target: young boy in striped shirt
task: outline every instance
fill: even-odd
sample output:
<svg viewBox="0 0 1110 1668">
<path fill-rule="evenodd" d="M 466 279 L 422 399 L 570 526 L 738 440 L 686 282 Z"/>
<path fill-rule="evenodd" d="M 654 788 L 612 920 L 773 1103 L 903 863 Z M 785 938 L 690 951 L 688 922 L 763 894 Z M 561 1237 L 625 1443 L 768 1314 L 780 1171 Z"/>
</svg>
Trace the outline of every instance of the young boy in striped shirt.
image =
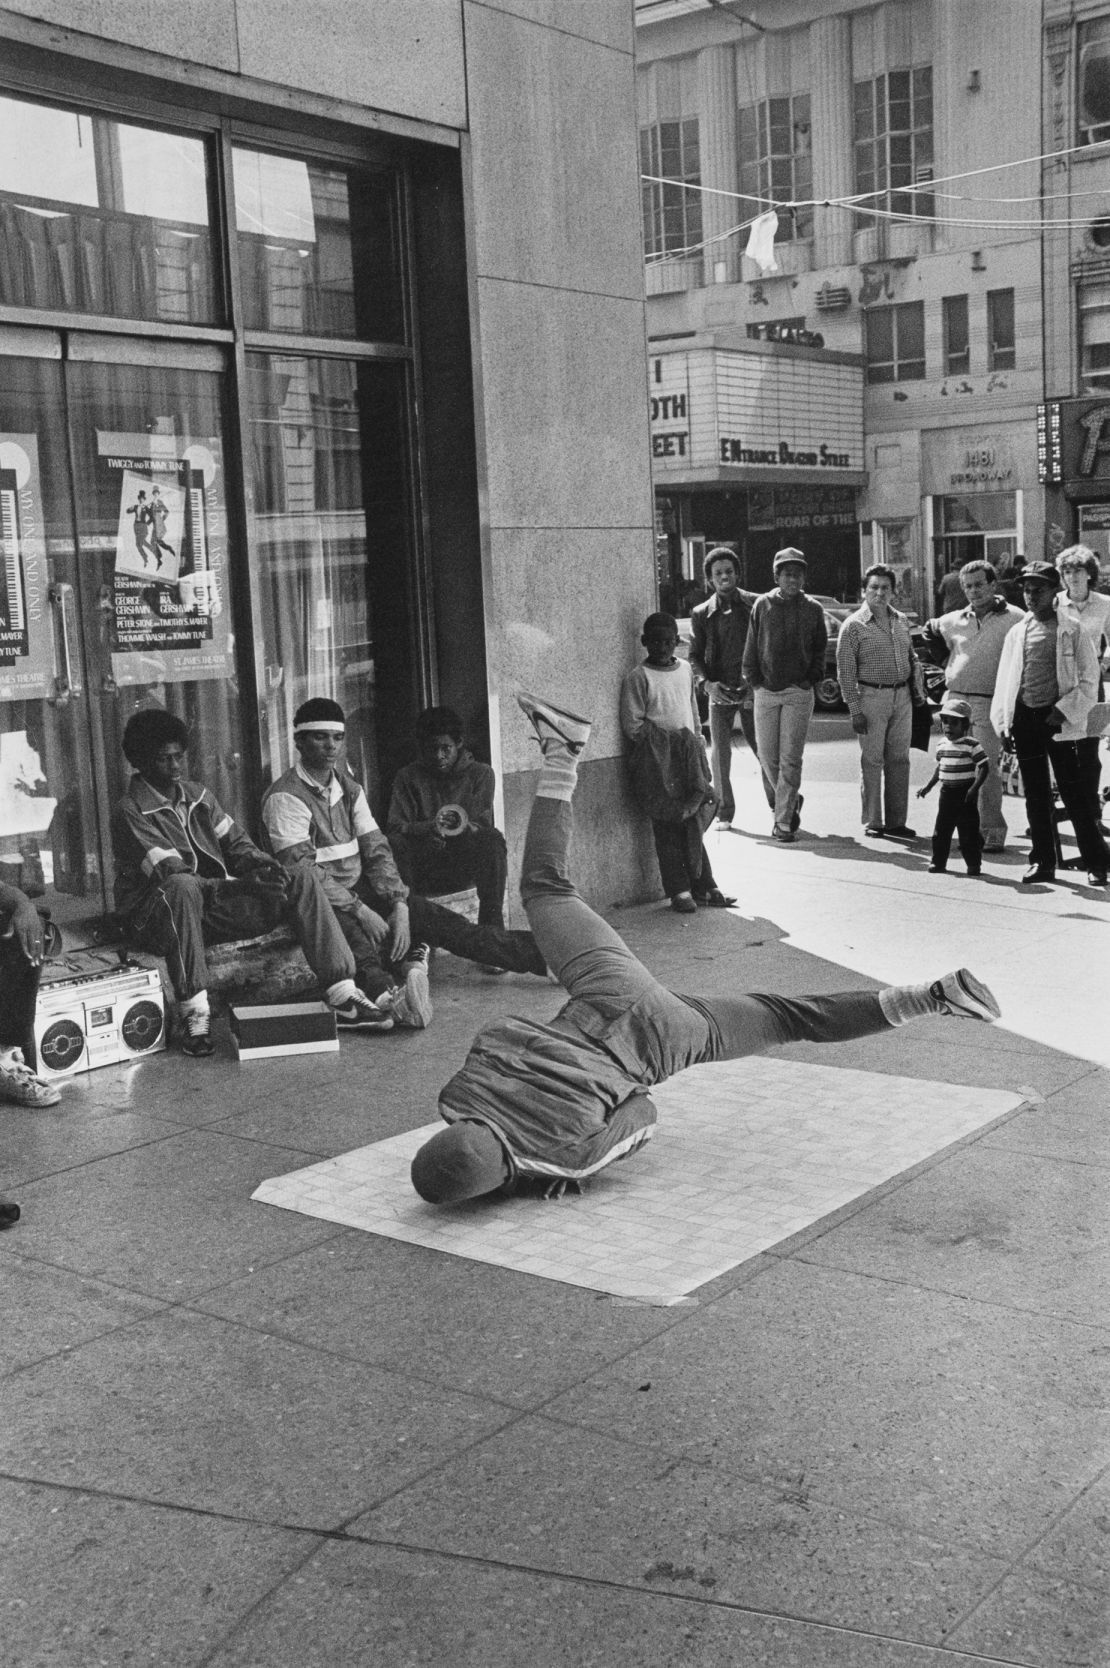
<svg viewBox="0 0 1110 1668">
<path fill-rule="evenodd" d="M 942 873 L 946 871 L 953 833 L 957 832 L 959 845 L 969 877 L 981 874 L 982 839 L 978 803 L 979 792 L 989 773 L 989 759 L 984 749 L 971 733 L 972 711 L 967 700 L 949 696 L 942 706 L 940 716 L 943 735 L 936 752 L 936 767 L 930 779 L 918 792 L 917 797 L 923 799 L 940 780 L 940 795 L 932 842 L 932 858 L 928 873 Z"/>
</svg>

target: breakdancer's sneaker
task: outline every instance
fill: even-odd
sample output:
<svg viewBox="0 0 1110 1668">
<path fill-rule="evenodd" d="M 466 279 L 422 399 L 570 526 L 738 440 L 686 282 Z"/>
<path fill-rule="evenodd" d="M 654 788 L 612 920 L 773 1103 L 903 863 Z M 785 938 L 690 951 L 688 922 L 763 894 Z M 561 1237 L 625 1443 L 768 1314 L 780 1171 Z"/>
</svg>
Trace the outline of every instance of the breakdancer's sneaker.
<svg viewBox="0 0 1110 1668">
<path fill-rule="evenodd" d="M 968 1018 L 989 1022 L 999 1018 L 1001 1010 L 992 992 L 966 969 L 960 969 L 930 984 L 930 995 L 940 1004 L 940 1012 L 953 1017 Z"/>
<path fill-rule="evenodd" d="M 428 1026 L 434 1014 L 430 997 L 428 970 L 430 958 L 430 950 L 428 944 L 422 943 L 413 947 L 406 959 L 404 983 L 393 993 L 392 1008 L 395 1023 L 402 1028 L 422 1029 Z"/>
<path fill-rule="evenodd" d="M 522 691 L 517 696 L 518 705 L 529 719 L 540 742 L 553 736 L 563 741 L 573 753 L 581 753 L 588 741 L 591 729 L 591 720 L 561 708 L 537 696 Z"/>
</svg>

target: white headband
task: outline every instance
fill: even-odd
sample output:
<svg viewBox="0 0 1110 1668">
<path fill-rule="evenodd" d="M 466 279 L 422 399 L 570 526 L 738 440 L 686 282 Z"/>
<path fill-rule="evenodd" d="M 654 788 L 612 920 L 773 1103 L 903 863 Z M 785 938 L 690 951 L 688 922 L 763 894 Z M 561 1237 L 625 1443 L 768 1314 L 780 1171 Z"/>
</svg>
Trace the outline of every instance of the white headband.
<svg viewBox="0 0 1110 1668">
<path fill-rule="evenodd" d="M 305 734 L 335 735 L 341 737 L 345 734 L 345 723 L 331 720 L 310 720 L 295 725 L 293 732 L 294 736 Z"/>
</svg>

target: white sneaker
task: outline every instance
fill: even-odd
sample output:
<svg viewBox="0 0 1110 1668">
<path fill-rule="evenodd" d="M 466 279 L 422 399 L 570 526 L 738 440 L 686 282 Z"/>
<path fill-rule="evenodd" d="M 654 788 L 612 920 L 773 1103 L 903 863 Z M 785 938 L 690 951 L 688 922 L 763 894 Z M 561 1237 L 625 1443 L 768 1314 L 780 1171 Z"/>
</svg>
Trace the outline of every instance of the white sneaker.
<svg viewBox="0 0 1110 1668">
<path fill-rule="evenodd" d="M 992 992 L 965 968 L 944 976 L 930 985 L 930 995 L 939 1002 L 941 1012 L 953 1017 L 968 1018 L 988 1022 L 999 1019 L 1001 1010 Z"/>
<path fill-rule="evenodd" d="M 592 726 L 590 720 L 561 708 L 534 695 L 522 691 L 517 696 L 517 704 L 529 719 L 540 742 L 553 735 L 565 742 L 572 752 L 580 754 L 588 741 Z"/>
<path fill-rule="evenodd" d="M 404 984 L 393 991 L 392 1010 L 395 1023 L 402 1028 L 422 1029 L 428 1026 L 433 1016 L 433 1009 L 429 990 L 428 967 L 428 946 L 423 945 L 416 947 L 420 960 L 410 958 L 407 964 Z"/>
<path fill-rule="evenodd" d="M 21 1050 L 13 1047 L 6 1050 L 0 1050 L 0 1101 L 25 1107 L 40 1108 L 56 1105 L 62 1098 L 58 1088 L 35 1075 L 26 1064 Z"/>
<path fill-rule="evenodd" d="M 390 993 L 386 993 L 376 1002 L 372 1001 L 358 988 L 346 1002 L 332 1007 L 339 1031 L 353 1030 L 388 1031 L 393 1030 L 394 1020 Z"/>
</svg>

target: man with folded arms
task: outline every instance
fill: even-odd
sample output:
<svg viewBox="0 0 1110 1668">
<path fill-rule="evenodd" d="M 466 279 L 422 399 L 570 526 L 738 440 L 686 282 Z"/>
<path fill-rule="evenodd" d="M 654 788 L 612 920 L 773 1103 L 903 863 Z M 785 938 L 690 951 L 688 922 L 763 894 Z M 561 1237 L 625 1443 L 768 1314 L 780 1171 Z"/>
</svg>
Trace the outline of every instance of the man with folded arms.
<svg viewBox="0 0 1110 1668">
<path fill-rule="evenodd" d="M 1003 790 L 1000 770 L 1001 740 L 991 720 L 991 707 L 1005 638 L 1025 616 L 999 594 L 996 570 L 989 562 L 978 558 L 959 568 L 960 583 L 968 604 L 927 621 L 923 630 L 934 660 L 945 667 L 946 691 L 967 701 L 972 711 L 972 733 L 987 755 L 990 771 L 980 794 L 980 815 L 985 852 L 1002 852 L 1008 832 L 1003 809 Z"/>
</svg>

